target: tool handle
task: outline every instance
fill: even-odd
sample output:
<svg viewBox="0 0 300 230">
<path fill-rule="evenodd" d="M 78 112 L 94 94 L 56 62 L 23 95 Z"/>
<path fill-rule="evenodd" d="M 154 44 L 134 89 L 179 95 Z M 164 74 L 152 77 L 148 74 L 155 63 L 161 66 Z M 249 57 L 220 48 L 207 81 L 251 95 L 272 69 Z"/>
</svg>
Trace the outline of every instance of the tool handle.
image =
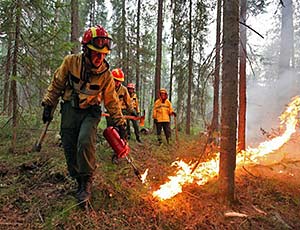
<svg viewBox="0 0 300 230">
<path fill-rule="evenodd" d="M 47 121 L 45 124 L 45 125 L 41 134 L 38 140 L 35 144 L 33 148 L 33 151 L 39 152 L 41 151 L 42 143 L 46 135 L 50 122 L 51 121 Z"/>
</svg>

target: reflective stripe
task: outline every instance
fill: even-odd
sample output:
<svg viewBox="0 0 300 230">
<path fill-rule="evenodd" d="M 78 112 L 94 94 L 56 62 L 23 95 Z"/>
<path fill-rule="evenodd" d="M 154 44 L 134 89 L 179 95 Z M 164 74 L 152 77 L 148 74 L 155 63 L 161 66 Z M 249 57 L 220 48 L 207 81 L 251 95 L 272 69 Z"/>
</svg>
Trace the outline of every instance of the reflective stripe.
<svg viewBox="0 0 300 230">
<path fill-rule="evenodd" d="M 97 32 L 95 27 L 91 27 L 92 34 L 92 38 L 98 37 L 97 36 Z"/>
</svg>

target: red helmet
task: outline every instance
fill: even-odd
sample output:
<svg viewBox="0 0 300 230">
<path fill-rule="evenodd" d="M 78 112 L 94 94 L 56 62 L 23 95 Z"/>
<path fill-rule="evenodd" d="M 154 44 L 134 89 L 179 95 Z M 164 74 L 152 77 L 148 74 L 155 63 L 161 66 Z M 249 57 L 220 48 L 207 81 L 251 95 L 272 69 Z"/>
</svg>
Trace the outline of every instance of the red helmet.
<svg viewBox="0 0 300 230">
<path fill-rule="evenodd" d="M 135 84 L 133 83 L 128 83 L 127 88 L 135 89 Z"/>
<path fill-rule="evenodd" d="M 123 69 L 117 68 L 115 70 L 114 68 L 111 72 L 113 76 L 114 79 L 118 81 L 123 82 L 124 80 L 124 74 L 122 70 Z"/>
<path fill-rule="evenodd" d="M 111 37 L 105 29 L 100 25 L 96 25 L 95 27 L 91 27 L 85 31 L 81 42 L 83 46 L 87 46 L 90 49 L 101 53 L 105 53 L 106 54 L 110 52 L 111 48 L 112 39 Z"/>
</svg>

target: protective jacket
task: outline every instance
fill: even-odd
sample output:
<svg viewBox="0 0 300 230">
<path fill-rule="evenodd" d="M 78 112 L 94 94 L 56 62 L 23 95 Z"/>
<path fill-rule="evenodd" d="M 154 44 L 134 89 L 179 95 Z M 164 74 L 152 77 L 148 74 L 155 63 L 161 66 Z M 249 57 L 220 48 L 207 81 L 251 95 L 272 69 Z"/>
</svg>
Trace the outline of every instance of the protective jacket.
<svg viewBox="0 0 300 230">
<path fill-rule="evenodd" d="M 126 110 L 130 113 L 131 112 L 133 112 L 133 108 L 131 104 L 131 101 L 129 93 L 126 87 L 121 84 L 116 90 L 119 99 L 119 103 L 122 110 Z"/>
<path fill-rule="evenodd" d="M 133 108 L 134 108 L 137 113 L 141 113 L 140 112 L 138 100 L 136 93 L 132 93 L 130 96 L 131 100 L 131 104 Z"/>
<path fill-rule="evenodd" d="M 171 102 L 167 99 L 166 99 L 164 103 L 162 102 L 161 98 L 160 98 L 156 100 L 154 104 L 153 114 L 152 115 L 153 119 L 157 119 L 157 122 L 170 122 L 170 116 L 173 112 L 173 110 Z"/>
<path fill-rule="evenodd" d="M 113 118 L 116 122 L 116 126 L 123 124 L 127 121 L 119 117 L 123 115 L 122 114 L 120 107 L 115 105 L 119 102 L 115 90 L 114 81 L 110 72 L 108 63 L 104 60 L 100 67 L 96 68 L 86 68 L 86 58 L 81 54 L 72 54 L 65 57 L 60 67 L 56 70 L 42 102 L 46 105 L 52 106 L 56 105 L 60 96 L 62 96 L 63 101 L 73 101 L 75 96 L 79 109 L 86 109 L 94 105 L 100 105 L 102 100 L 104 100 L 104 105 Z"/>
</svg>

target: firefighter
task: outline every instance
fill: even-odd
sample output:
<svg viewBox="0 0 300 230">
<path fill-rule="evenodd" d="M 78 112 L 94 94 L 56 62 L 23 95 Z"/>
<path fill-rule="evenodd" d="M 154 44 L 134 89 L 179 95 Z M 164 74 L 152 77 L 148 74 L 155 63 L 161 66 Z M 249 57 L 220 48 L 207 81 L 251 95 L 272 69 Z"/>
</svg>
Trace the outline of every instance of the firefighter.
<svg viewBox="0 0 300 230">
<path fill-rule="evenodd" d="M 123 116 L 124 115 L 134 115 L 134 110 L 131 104 L 130 96 L 128 91 L 126 87 L 122 85 L 122 82 L 124 82 L 125 78 L 123 71 L 119 68 L 116 68 L 111 71 L 114 80 L 115 90 L 117 94 L 117 96 L 119 100 L 119 104 L 121 108 Z M 113 125 L 111 117 L 107 117 L 107 126 L 111 126 Z"/>
<path fill-rule="evenodd" d="M 172 104 L 167 98 L 168 97 L 166 88 L 161 88 L 159 92 L 159 98 L 155 101 L 153 110 L 153 114 L 152 116 L 154 120 L 154 122 L 156 126 L 157 136 L 159 144 L 160 146 L 162 143 L 161 132 L 162 128 L 163 128 L 167 143 L 169 144 L 169 142 L 171 135 L 170 120 L 170 116 L 172 115 L 176 117 L 176 113 L 173 111 Z"/>
<path fill-rule="evenodd" d="M 134 110 L 134 114 L 135 116 L 139 116 L 140 111 L 139 109 L 139 105 L 137 96 L 135 92 L 135 84 L 131 83 L 128 83 L 127 85 L 127 89 L 129 93 L 131 100 L 131 104 Z M 127 120 L 127 135 L 129 140 L 130 138 L 130 121 L 132 122 L 136 138 L 136 142 L 137 140 L 140 144 L 141 142 L 139 132 L 139 128 L 137 120 L 136 120 L 130 119 L 132 120 Z"/>
<path fill-rule="evenodd" d="M 112 40 L 111 36 L 108 33 L 100 24 L 87 29 L 84 33 L 82 40 L 82 53 L 67 55 L 58 69 L 56 70 L 42 102 L 44 108 L 42 118 L 44 123 L 52 121 L 52 111 L 61 96 L 62 100 L 61 107 L 61 128 L 62 142 L 68 170 L 70 176 L 76 180 L 78 185 L 76 195 L 78 202 L 84 206 L 90 201 L 92 183 L 96 167 L 96 159 L 95 155 L 96 149 L 96 137 L 97 127 L 101 117 L 101 101 L 104 101 L 104 105 L 109 112 L 113 119 L 113 124 L 117 129 L 122 139 L 126 134 L 126 121 L 122 117 L 122 113 L 114 87 L 114 81 L 110 71 L 108 62 L 105 59 L 106 55 L 110 53 Z"/>
</svg>

